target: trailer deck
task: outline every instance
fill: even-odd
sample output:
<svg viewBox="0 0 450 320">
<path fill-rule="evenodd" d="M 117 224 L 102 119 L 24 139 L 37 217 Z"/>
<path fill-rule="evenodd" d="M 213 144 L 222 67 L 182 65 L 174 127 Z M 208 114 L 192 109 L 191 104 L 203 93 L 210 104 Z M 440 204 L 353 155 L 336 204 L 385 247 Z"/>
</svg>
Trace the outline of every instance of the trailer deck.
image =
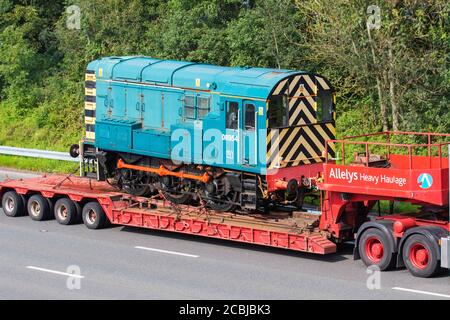
<svg viewBox="0 0 450 320">
<path fill-rule="evenodd" d="M 269 215 L 257 214 L 245 215 L 230 213 L 214 212 L 202 206 L 175 205 L 158 196 L 151 198 L 141 198 L 132 196 L 119 192 L 105 182 L 99 182 L 95 180 L 73 176 L 51 175 L 32 179 L 8 180 L 0 183 L 0 194 L 13 190 L 26 197 L 36 194 L 41 194 L 44 198 L 55 199 L 66 197 L 77 203 L 84 204 L 90 201 L 98 201 L 109 220 L 112 224 L 147 228 L 242 242 L 320 254 L 336 253 L 336 245 L 327 238 L 324 232 L 320 232 L 317 228 L 318 216 L 307 212 L 295 212 L 291 217 L 285 212 L 273 212 Z"/>
</svg>

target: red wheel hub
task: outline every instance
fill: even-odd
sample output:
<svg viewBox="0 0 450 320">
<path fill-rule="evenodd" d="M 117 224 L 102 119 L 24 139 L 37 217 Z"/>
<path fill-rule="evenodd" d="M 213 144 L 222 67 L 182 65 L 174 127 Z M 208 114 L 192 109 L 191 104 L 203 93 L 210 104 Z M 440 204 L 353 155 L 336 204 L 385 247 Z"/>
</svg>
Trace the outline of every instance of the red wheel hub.
<svg viewBox="0 0 450 320">
<path fill-rule="evenodd" d="M 366 240 L 365 245 L 365 251 L 368 258 L 374 263 L 379 263 L 383 257 L 384 253 L 384 246 L 380 239 L 376 237 L 371 237 Z"/>
<path fill-rule="evenodd" d="M 428 250 L 423 244 L 419 243 L 414 243 L 411 247 L 409 251 L 409 258 L 411 262 L 416 268 L 420 269 L 424 269 L 428 266 L 430 254 Z"/>
<path fill-rule="evenodd" d="M 96 215 L 95 211 L 91 210 L 90 210 L 88 214 L 89 221 L 92 223 L 94 223 L 96 219 Z"/>
</svg>

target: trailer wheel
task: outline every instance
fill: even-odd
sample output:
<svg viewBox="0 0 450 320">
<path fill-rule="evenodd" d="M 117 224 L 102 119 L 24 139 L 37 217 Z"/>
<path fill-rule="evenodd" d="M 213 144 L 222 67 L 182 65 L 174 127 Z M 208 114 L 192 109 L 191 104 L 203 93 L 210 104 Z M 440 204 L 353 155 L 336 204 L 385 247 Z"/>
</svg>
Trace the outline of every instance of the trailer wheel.
<svg viewBox="0 0 450 320">
<path fill-rule="evenodd" d="M 366 266 L 377 265 L 382 271 L 387 270 L 393 267 L 395 260 L 392 253 L 393 249 L 391 244 L 384 233 L 380 230 L 376 228 L 370 228 L 363 233 L 360 238 L 358 246 L 359 253 L 362 260 Z"/>
<path fill-rule="evenodd" d="M 101 206 L 98 202 L 88 202 L 84 207 L 82 213 L 82 218 L 85 225 L 90 229 L 100 229 L 105 227 L 108 223 L 108 219 Z"/>
<path fill-rule="evenodd" d="M 438 258 L 438 253 L 434 249 L 430 239 L 420 234 L 414 234 L 407 239 L 404 245 L 402 254 L 403 260 L 408 270 L 415 276 L 425 278 L 433 276 L 441 271 Z"/>
<path fill-rule="evenodd" d="M 50 206 L 46 198 L 45 199 L 42 195 L 36 194 L 30 197 L 27 204 L 28 213 L 31 219 L 35 220 L 36 221 L 41 221 L 48 220 L 52 218 L 52 213 L 50 210 Z"/>
<path fill-rule="evenodd" d="M 12 191 L 8 191 L 3 195 L 2 202 L 2 207 L 5 214 L 6 215 L 10 217 L 15 217 L 22 216 L 26 214 L 25 208 L 26 204 L 26 200 L 24 196 L 17 193 L 18 192 Z"/>
<path fill-rule="evenodd" d="M 62 199 L 57 200 L 54 207 L 54 213 L 55 217 L 58 222 L 59 223 L 63 225 L 70 225 L 76 223 L 79 219 L 79 213 L 76 206 L 75 202 L 68 198 L 60 198 Z"/>
</svg>

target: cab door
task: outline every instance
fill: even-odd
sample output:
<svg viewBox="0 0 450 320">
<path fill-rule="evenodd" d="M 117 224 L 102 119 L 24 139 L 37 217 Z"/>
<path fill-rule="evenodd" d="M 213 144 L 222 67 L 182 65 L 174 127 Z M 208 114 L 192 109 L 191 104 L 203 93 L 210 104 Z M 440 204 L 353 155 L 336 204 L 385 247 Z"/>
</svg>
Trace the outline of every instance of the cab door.
<svg viewBox="0 0 450 320">
<path fill-rule="evenodd" d="M 257 138 L 258 119 L 257 114 L 257 106 L 255 101 L 247 100 L 243 100 L 242 116 L 241 127 L 241 139 L 239 139 L 241 151 L 240 153 L 241 157 L 241 164 L 248 166 L 256 166 L 258 157 Z"/>
<path fill-rule="evenodd" d="M 127 89 L 126 96 L 125 101 L 126 99 L 126 107 L 127 111 L 126 115 L 130 120 L 141 121 L 142 116 L 141 105 L 142 101 L 141 94 L 141 87 L 137 85 L 132 84 L 128 84 Z"/>
<path fill-rule="evenodd" d="M 223 104 L 225 109 L 225 129 L 222 135 L 222 140 L 225 152 L 224 153 L 224 163 L 229 166 L 234 166 L 240 164 L 242 159 L 242 148 L 240 147 L 242 120 L 242 101 L 238 99 L 226 98 Z"/>
</svg>

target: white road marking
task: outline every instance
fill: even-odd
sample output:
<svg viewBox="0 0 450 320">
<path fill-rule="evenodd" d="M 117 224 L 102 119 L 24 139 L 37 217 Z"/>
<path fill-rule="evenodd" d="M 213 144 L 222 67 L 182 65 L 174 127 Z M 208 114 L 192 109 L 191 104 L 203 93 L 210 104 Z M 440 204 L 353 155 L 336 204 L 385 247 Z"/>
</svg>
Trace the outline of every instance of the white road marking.
<svg viewBox="0 0 450 320">
<path fill-rule="evenodd" d="M 48 269 L 32 266 L 26 266 L 26 268 L 44 272 L 56 274 L 65 276 L 75 278 L 83 279 L 85 277 L 81 275 L 80 275 L 63 272 Z"/>
<path fill-rule="evenodd" d="M 195 255 L 183 253 L 172 251 L 158 249 L 145 247 L 141 246 L 136 246 L 133 248 L 144 250 L 157 252 L 169 254 L 184 256 L 193 258 L 197 258 L 200 256 L 196 255 Z"/>
<path fill-rule="evenodd" d="M 428 295 L 431 295 L 441 297 L 450 298 L 450 295 L 437 293 L 425 291 L 418 290 L 405 288 L 398 287 L 394 287 L 391 289 L 395 290 L 411 292 L 416 293 Z"/>
</svg>

